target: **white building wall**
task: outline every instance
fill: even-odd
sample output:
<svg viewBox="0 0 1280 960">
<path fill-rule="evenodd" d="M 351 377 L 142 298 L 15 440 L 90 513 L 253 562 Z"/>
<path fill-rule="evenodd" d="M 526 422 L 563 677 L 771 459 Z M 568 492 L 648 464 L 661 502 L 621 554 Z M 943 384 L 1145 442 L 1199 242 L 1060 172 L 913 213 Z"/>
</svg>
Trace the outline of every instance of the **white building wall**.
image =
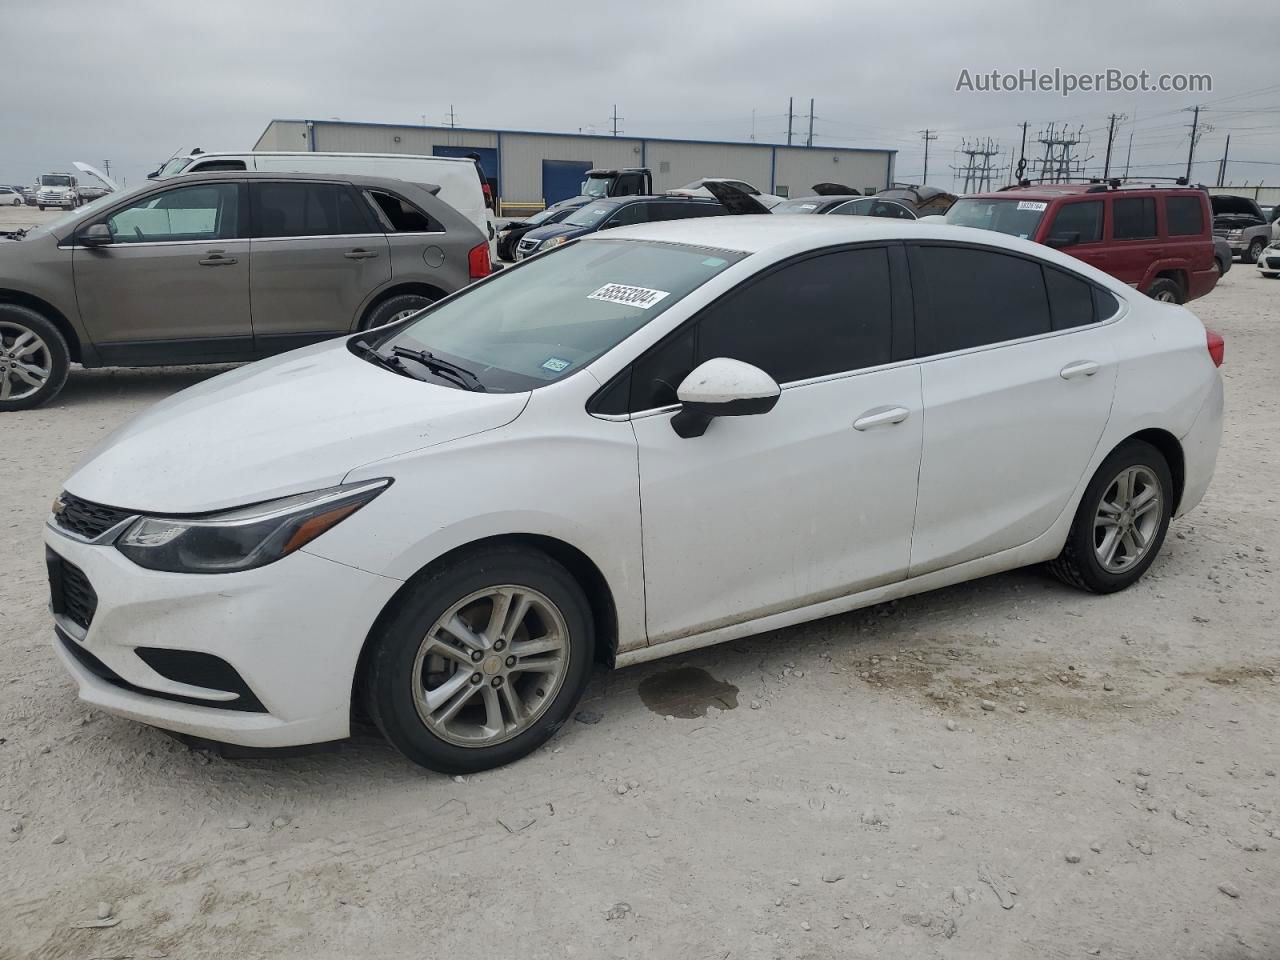
<svg viewBox="0 0 1280 960">
<path fill-rule="evenodd" d="M 874 191 L 888 187 L 889 165 L 889 153 L 880 151 L 852 151 L 818 147 L 778 147 L 774 184 L 780 189 L 786 187 L 789 197 L 811 196 L 813 185 L 826 182 L 842 183 L 860 192 Z"/>
<path fill-rule="evenodd" d="M 653 172 L 655 191 L 660 192 L 679 187 L 702 177 L 714 176 L 745 180 L 764 192 L 770 192 L 771 151 L 769 147 L 746 144 L 705 144 L 674 141 L 647 140 L 645 150 L 646 164 Z"/>
</svg>

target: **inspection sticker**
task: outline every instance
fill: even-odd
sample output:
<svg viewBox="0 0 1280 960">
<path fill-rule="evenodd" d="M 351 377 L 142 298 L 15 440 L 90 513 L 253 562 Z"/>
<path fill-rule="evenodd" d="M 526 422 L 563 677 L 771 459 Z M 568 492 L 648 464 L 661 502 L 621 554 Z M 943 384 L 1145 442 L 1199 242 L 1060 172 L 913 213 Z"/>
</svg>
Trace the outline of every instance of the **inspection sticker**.
<svg viewBox="0 0 1280 960">
<path fill-rule="evenodd" d="M 1017 207 L 1018 211 L 1034 211 L 1043 212 L 1047 207 L 1047 202 L 1037 201 L 1019 201 Z"/>
<path fill-rule="evenodd" d="M 669 292 L 660 290 L 614 283 L 609 283 L 601 287 L 589 295 L 587 299 L 592 299 L 638 307 L 642 309 L 648 309 L 669 295 Z"/>
<path fill-rule="evenodd" d="M 542 368 L 552 372 L 560 372 L 571 365 L 571 361 L 556 357 L 550 357 L 541 366 Z"/>
</svg>

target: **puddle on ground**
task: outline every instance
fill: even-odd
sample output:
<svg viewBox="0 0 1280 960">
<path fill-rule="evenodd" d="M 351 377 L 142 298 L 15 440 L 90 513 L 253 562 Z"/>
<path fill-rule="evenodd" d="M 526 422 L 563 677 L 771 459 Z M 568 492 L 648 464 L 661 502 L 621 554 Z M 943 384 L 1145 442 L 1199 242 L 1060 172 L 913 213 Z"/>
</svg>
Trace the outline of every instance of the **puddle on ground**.
<svg viewBox="0 0 1280 960">
<path fill-rule="evenodd" d="M 683 667 L 653 674 L 642 681 L 638 687 L 639 696 L 650 710 L 661 715 L 687 719 L 692 719 L 706 716 L 708 709 L 714 707 L 724 710 L 735 709 L 738 704 L 738 687 L 714 678 L 702 668 Z"/>
</svg>

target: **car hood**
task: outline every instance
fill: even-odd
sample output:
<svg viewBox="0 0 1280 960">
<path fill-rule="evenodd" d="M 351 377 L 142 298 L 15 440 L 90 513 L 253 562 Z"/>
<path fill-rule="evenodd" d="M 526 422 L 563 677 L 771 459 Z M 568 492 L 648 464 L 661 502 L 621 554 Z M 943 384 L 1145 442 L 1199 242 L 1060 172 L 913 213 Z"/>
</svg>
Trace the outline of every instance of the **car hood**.
<svg viewBox="0 0 1280 960">
<path fill-rule="evenodd" d="M 525 233 L 523 237 L 541 241 L 556 236 L 577 236 L 584 233 L 589 232 L 589 228 L 578 226 L 559 224 L 553 224 L 534 228 Z"/>
<path fill-rule="evenodd" d="M 159 403 L 102 442 L 66 481 L 67 491 L 98 503 L 156 513 L 201 513 L 336 485 L 355 467 L 500 427 L 518 417 L 530 394 L 484 394 L 403 377 L 369 363 L 348 351 L 345 339 L 318 344 L 222 374 Z"/>
</svg>

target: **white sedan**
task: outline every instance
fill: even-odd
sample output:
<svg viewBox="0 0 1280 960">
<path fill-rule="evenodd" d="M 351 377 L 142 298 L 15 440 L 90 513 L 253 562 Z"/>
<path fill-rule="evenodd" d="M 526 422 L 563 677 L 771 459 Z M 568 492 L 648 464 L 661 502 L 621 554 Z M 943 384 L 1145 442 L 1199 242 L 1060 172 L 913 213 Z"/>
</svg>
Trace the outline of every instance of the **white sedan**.
<svg viewBox="0 0 1280 960">
<path fill-rule="evenodd" d="M 688 220 L 608 230 L 523 262 L 399 322 L 224 373 L 152 408 L 110 439 L 71 475 L 46 528 L 57 649 L 85 701 L 111 713 L 205 739 L 266 748 L 344 739 L 354 711 L 363 711 L 406 756 L 437 771 L 472 772 L 518 759 L 548 739 L 572 713 L 594 664 L 628 665 L 1036 563 L 1098 594 L 1127 588 L 1155 561 L 1171 519 L 1199 503 L 1214 471 L 1222 420 L 1221 339 L 1184 308 L 1156 302 L 1057 250 L 991 232 L 874 218 L 755 216 Z"/>
</svg>

